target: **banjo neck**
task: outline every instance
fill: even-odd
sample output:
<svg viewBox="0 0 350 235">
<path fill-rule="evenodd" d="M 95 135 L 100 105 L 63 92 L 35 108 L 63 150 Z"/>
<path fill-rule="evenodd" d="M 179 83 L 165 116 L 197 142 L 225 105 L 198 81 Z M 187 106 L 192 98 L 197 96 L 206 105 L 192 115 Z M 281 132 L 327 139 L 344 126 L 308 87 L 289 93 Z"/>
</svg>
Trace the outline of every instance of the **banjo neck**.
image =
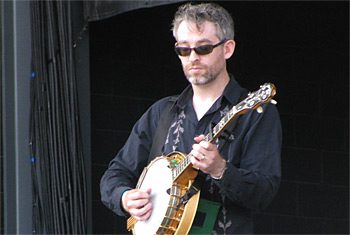
<svg viewBox="0 0 350 235">
<path fill-rule="evenodd" d="M 260 89 L 254 92 L 250 92 L 247 98 L 240 102 L 236 105 L 232 107 L 228 113 L 221 119 L 217 125 L 210 129 L 209 133 L 205 136 L 204 140 L 209 142 L 213 144 L 220 135 L 236 117 L 247 112 L 248 110 L 252 110 L 258 108 L 262 103 L 266 103 L 271 101 L 273 96 L 276 94 L 276 88 L 274 84 L 270 83 L 266 83 L 260 86 Z M 175 182 L 180 176 L 184 172 L 190 167 L 192 167 L 191 158 L 193 155 L 190 153 L 181 161 L 177 167 L 173 169 L 172 174 L 172 178 Z M 273 103 L 277 103 L 273 99 Z"/>
</svg>

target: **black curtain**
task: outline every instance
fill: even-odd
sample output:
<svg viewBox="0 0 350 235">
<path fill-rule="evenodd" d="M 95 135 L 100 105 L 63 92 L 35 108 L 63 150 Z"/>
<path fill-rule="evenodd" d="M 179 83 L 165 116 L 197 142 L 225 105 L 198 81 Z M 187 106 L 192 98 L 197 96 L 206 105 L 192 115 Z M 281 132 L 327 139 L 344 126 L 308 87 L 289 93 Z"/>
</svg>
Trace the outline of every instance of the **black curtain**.
<svg viewBox="0 0 350 235">
<path fill-rule="evenodd" d="M 33 234 L 81 234 L 86 233 L 87 223 L 86 175 L 85 175 L 80 126 L 74 58 L 74 42 L 72 30 L 72 16 L 71 1 L 31 1 L 32 62 L 31 85 L 31 110 L 30 145 L 32 170 L 33 202 Z"/>
<path fill-rule="evenodd" d="M 32 63 L 31 83 L 30 148 L 31 154 L 30 159 L 32 167 L 33 217 L 33 234 L 79 234 L 87 232 L 87 194 L 85 165 L 82 147 L 76 79 L 74 57 L 74 48 L 80 36 L 75 41 L 72 30 L 72 1 L 56 0 L 58 1 L 31 1 Z M 107 1 L 96 0 L 92 1 L 83 1 L 85 22 L 101 20 L 118 14 L 136 9 L 158 6 L 182 1 L 178 0 L 148 1 Z M 85 31 L 87 24 L 81 31 Z"/>
<path fill-rule="evenodd" d="M 137 9 L 158 6 L 173 3 L 179 2 L 183 2 L 183 0 L 170 0 L 156 1 L 152 0 L 134 1 L 126 1 L 104 0 L 93 0 L 89 1 L 84 1 L 84 18 L 90 21 L 100 20 L 108 18 L 116 15 L 121 13 Z"/>
</svg>

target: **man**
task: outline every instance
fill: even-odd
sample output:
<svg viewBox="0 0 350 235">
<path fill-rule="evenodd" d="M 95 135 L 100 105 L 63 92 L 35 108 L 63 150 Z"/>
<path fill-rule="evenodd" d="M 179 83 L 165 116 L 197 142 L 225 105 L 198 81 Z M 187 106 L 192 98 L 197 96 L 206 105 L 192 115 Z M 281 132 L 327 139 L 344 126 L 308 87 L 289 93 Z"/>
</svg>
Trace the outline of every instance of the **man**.
<svg viewBox="0 0 350 235">
<path fill-rule="evenodd" d="M 179 8 L 175 15 L 173 23 L 173 34 L 176 40 L 175 49 L 182 64 L 183 70 L 190 84 L 176 100 L 172 108 L 176 108 L 176 113 L 172 119 L 172 123 L 168 130 L 164 130 L 168 133 L 162 149 L 163 156 L 175 151 L 192 154 L 191 163 L 204 173 L 205 180 L 201 187 L 201 198 L 220 203 L 220 207 L 212 233 L 217 234 L 252 233 L 253 229 L 251 212 L 264 210 L 273 199 L 279 187 L 281 174 L 280 160 L 281 142 L 281 128 L 278 111 L 273 104 L 262 104 L 262 112 L 252 110 L 240 116 L 233 132 L 220 152 L 218 150 L 218 142 L 211 143 L 204 140 L 204 134 L 209 132 L 210 123 L 218 123 L 225 114 L 244 97 L 245 92 L 228 72 L 226 66 L 226 60 L 233 55 L 235 47 L 233 22 L 231 17 L 226 10 L 216 4 L 206 3 L 195 5 L 188 3 Z M 118 215 L 131 216 L 138 220 L 143 221 L 149 218 L 152 212 L 151 189 L 134 189 L 138 179 L 143 169 L 148 163 L 148 158 L 160 117 L 170 98 L 166 97 L 151 106 L 135 125 L 125 145 L 111 162 L 101 181 L 101 193 L 103 203 Z"/>
</svg>

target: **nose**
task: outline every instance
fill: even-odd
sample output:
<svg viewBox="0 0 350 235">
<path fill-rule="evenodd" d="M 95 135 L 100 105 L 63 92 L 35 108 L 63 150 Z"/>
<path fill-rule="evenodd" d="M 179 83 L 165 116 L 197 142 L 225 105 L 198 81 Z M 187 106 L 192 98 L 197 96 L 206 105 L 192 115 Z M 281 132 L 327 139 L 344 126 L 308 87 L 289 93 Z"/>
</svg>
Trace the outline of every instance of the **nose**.
<svg viewBox="0 0 350 235">
<path fill-rule="evenodd" d="M 198 61 L 200 57 L 194 50 L 195 49 L 192 49 L 189 56 L 189 61 L 192 61 L 190 62 L 194 61 Z"/>
</svg>

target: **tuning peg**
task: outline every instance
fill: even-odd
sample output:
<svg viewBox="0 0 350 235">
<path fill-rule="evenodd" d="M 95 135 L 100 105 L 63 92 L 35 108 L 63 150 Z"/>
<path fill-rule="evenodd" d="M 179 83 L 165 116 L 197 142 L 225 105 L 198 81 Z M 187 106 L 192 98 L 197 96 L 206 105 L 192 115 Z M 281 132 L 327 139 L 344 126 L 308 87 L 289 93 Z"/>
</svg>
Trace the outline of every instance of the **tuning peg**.
<svg viewBox="0 0 350 235">
<path fill-rule="evenodd" d="M 263 112 L 263 108 L 260 106 L 255 110 L 259 113 L 262 113 Z"/>
<path fill-rule="evenodd" d="M 275 106 L 277 103 L 277 101 L 273 99 L 271 99 L 270 103 L 274 104 Z"/>
</svg>

